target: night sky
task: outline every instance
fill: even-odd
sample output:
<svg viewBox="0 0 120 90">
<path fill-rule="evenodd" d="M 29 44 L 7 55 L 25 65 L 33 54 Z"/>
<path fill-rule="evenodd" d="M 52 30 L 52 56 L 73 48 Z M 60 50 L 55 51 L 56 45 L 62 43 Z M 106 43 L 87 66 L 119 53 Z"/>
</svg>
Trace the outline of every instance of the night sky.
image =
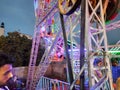
<svg viewBox="0 0 120 90">
<path fill-rule="evenodd" d="M 3 22 L 4 22 L 5 26 L 5 34 L 7 34 L 7 32 L 19 31 L 19 32 L 33 36 L 35 23 L 34 8 L 34 0 L 0 0 L 0 23 Z"/>
</svg>

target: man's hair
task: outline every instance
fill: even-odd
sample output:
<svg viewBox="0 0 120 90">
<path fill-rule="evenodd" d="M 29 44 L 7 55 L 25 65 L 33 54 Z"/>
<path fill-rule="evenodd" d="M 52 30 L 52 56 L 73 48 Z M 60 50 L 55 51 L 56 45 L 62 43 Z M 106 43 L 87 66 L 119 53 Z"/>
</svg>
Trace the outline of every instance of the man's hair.
<svg viewBox="0 0 120 90">
<path fill-rule="evenodd" d="M 1 67 L 6 64 L 13 64 L 14 62 L 14 58 L 10 56 L 7 54 L 0 52 L 0 67 Z"/>
</svg>

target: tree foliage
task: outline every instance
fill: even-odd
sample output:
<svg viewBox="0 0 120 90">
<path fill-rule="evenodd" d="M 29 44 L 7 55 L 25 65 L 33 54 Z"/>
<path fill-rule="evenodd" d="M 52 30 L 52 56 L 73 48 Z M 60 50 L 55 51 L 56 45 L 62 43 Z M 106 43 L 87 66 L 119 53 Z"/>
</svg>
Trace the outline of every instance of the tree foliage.
<svg viewBox="0 0 120 90">
<path fill-rule="evenodd" d="M 0 51 L 2 51 L 8 54 L 13 56 L 15 59 L 14 67 L 15 65 L 15 67 L 22 66 L 28 66 L 30 55 L 32 43 L 32 40 L 28 39 L 25 35 L 22 35 L 18 32 L 9 32 L 7 36 L 0 36 Z"/>
</svg>

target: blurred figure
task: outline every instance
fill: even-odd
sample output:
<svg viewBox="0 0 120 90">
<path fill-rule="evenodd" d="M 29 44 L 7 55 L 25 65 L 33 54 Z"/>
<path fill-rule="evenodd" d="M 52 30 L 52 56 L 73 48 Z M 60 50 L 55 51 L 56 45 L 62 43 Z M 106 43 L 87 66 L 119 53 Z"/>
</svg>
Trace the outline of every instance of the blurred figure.
<svg viewBox="0 0 120 90">
<path fill-rule="evenodd" d="M 10 79 L 13 77 L 12 70 L 13 66 L 12 68 L 13 58 L 4 53 L 0 52 L 0 90 L 9 90 L 7 86 L 6 86 Z"/>
<path fill-rule="evenodd" d="M 100 57 L 100 59 L 96 59 L 95 64 L 96 67 L 98 67 L 98 69 L 94 71 L 96 72 L 94 72 L 96 77 L 97 77 L 98 81 L 101 77 L 102 78 L 103 75 L 101 69 L 100 69 L 103 65 L 103 61 Z"/>
<path fill-rule="evenodd" d="M 112 60 L 111 64 L 112 62 L 112 66 L 118 66 L 118 62 L 116 58 L 113 60 Z"/>
<path fill-rule="evenodd" d="M 116 90 L 120 90 L 120 77 L 119 77 L 116 82 Z"/>
</svg>

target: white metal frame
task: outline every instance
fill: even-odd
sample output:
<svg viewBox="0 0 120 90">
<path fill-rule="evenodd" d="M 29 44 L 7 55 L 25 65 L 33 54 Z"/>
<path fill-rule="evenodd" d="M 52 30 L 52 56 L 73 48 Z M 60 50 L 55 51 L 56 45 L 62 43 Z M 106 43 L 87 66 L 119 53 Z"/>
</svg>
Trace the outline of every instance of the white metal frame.
<svg viewBox="0 0 120 90">
<path fill-rule="evenodd" d="M 92 12 L 90 16 L 88 12 L 86 12 L 86 19 L 87 17 L 86 24 L 86 40 L 85 45 L 86 43 L 86 48 L 88 51 L 86 56 L 86 60 L 87 58 L 89 62 L 89 71 L 90 85 L 91 87 L 95 85 L 96 79 L 92 77 L 94 76 L 92 72 L 93 72 L 94 68 L 95 69 L 92 62 L 94 62 L 94 55 L 99 51 L 101 51 L 101 47 L 104 47 L 106 53 L 108 50 L 107 39 L 106 35 L 106 31 L 109 31 L 118 28 L 120 28 L 120 21 L 115 22 L 110 24 L 105 27 L 105 23 L 104 16 L 102 14 L 102 0 L 99 0 L 99 1 L 98 5 L 94 8 L 91 6 L 90 1 L 91 0 L 86 0 L 86 8 L 88 11 L 88 7 L 89 5 L 92 9 Z M 40 62 L 40 64 L 35 72 L 35 66 L 37 55 L 40 39 L 39 35 L 38 34 L 40 29 L 43 23 L 44 24 L 45 24 L 45 18 L 53 12 L 49 12 L 49 9 L 46 9 L 49 7 L 44 7 L 44 9 L 47 11 L 44 11 L 50 14 L 43 16 L 41 12 L 42 17 L 36 17 L 36 28 L 34 32 L 33 42 L 32 47 L 30 61 L 28 73 L 27 82 L 27 90 L 34 90 L 37 83 L 40 78 L 40 77 L 44 75 L 46 69 L 47 69 L 50 62 L 48 59 L 49 55 L 56 43 L 57 39 L 53 42 L 52 47 L 49 52 L 45 53 L 44 52 L 43 58 L 47 57 L 46 58 L 44 61 L 42 58 L 42 60 L 44 64 L 42 65 L 45 65 L 45 63 L 48 63 L 46 67 L 42 66 Z M 80 9 L 79 11 L 74 13 L 73 16 L 71 14 L 71 17 L 76 17 L 75 19 L 72 19 L 68 17 L 69 18 L 67 22 L 66 20 L 66 25 L 70 25 L 73 27 L 67 27 L 66 30 L 68 30 L 69 33 L 72 32 L 79 22 L 80 16 Z M 106 62 L 108 66 L 106 67 L 108 71 L 108 77 L 110 81 L 111 90 L 112 88 L 113 90 L 112 83 L 112 77 L 111 73 L 109 60 L 108 56 L 105 56 Z M 98 25 L 98 27 L 93 27 L 93 25 L 91 23 L 92 20 L 95 19 L 95 16 L 97 20 L 96 21 Z M 100 8 L 101 14 L 99 15 L 101 16 L 97 15 L 96 10 L 99 6 Z M 68 35 L 70 35 L 72 43 L 73 42 L 75 41 L 72 38 L 73 37 L 75 33 L 72 33 Z M 58 10 L 57 8 L 51 16 L 55 13 L 59 11 Z M 69 23 L 70 21 L 71 19 L 73 23 Z M 44 71 L 41 75 L 41 70 L 43 71 L 44 69 Z M 101 35 L 99 38 L 98 35 L 101 34 Z M 43 8 L 40 8 L 41 11 Z M 38 0 L 36 1 L 40 1 L 42 0 Z M 95 38 L 93 37 L 97 37 L 97 39 Z M 92 42 L 94 42 L 94 46 L 93 44 Z M 43 18 L 44 20 L 42 20 Z M 42 69 L 40 68 L 44 68 Z M 41 22 L 42 21 L 44 22 Z"/>
<path fill-rule="evenodd" d="M 86 33 L 86 48 L 88 51 L 87 58 L 88 56 L 88 65 L 89 71 L 88 69 L 89 75 L 89 86 L 91 87 L 95 85 L 96 83 L 96 79 L 93 77 L 95 76 L 94 73 L 94 68 L 95 68 L 93 64 L 95 55 L 94 53 L 98 53 L 98 51 L 102 51 L 103 50 L 99 47 L 104 46 L 104 50 L 103 53 L 109 51 L 108 50 L 107 38 L 106 34 L 105 21 L 104 17 L 103 12 L 102 0 L 98 0 L 98 2 L 96 6 L 94 7 L 91 5 L 90 0 L 86 0 L 86 7 L 87 11 L 86 9 L 87 13 L 86 11 L 87 15 L 86 16 L 86 31 L 85 29 Z M 104 57 L 104 53 L 103 56 L 103 57 L 107 66 L 106 65 L 105 69 L 107 73 L 108 78 L 109 78 L 111 90 L 113 90 L 112 81 L 112 77 L 110 65 L 109 59 L 107 55 L 106 56 L 106 53 Z M 94 27 L 97 32 L 93 33 L 91 32 L 90 27 Z M 88 7 L 90 7 L 92 10 L 91 14 L 88 14 L 87 12 L 89 11 Z M 99 9 L 99 14 L 97 14 L 97 10 Z M 99 56 L 98 54 L 97 56 Z"/>
</svg>

